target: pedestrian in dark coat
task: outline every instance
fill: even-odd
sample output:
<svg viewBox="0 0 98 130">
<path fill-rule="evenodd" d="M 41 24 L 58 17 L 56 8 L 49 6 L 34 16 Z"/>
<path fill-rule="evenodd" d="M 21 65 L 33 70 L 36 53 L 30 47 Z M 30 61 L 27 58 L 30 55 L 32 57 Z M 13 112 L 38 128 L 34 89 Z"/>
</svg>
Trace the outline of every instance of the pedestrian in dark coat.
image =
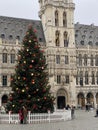
<svg viewBox="0 0 98 130">
<path fill-rule="evenodd" d="M 75 109 L 73 105 L 71 107 L 71 118 L 74 119 L 75 115 L 74 116 Z"/>
</svg>

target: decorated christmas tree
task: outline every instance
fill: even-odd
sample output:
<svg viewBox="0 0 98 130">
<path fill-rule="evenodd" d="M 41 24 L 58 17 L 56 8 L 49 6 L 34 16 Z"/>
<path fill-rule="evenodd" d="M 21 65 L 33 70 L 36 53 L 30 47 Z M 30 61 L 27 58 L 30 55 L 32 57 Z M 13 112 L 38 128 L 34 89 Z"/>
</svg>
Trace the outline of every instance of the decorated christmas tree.
<svg viewBox="0 0 98 130">
<path fill-rule="evenodd" d="M 23 40 L 23 44 L 22 49 L 18 52 L 18 56 L 17 63 L 15 70 L 15 74 L 13 75 L 11 79 L 11 83 L 12 91 L 9 96 L 9 100 L 6 106 L 7 111 L 11 111 L 15 113 L 17 113 L 22 106 L 26 106 L 29 111 L 36 113 L 41 113 L 48 112 L 49 109 L 51 112 L 55 109 L 53 107 L 54 105 L 54 97 L 51 95 L 50 90 L 51 88 L 48 82 L 49 75 L 48 74 L 46 60 L 44 55 L 44 51 L 42 50 L 41 49 L 36 36 L 36 30 L 31 27 L 33 26 L 29 25 L 28 30 Z"/>
</svg>

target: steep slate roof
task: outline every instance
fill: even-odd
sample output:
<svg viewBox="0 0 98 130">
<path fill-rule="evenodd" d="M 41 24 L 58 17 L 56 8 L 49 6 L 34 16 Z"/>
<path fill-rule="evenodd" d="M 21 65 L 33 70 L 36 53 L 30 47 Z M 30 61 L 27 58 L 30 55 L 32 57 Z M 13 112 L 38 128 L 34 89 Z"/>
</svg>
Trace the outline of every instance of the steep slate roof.
<svg viewBox="0 0 98 130">
<path fill-rule="evenodd" d="M 75 23 L 75 38 L 76 42 L 75 42 L 77 47 L 78 45 L 83 46 L 88 45 L 92 46 L 96 46 L 97 45 L 98 47 L 98 26 L 94 26 L 94 24 L 89 25 L 85 25 L 77 23 L 76 25 Z"/>
<path fill-rule="evenodd" d="M 24 36 L 25 36 L 25 34 L 27 30 L 28 25 L 30 24 L 34 25 L 33 26 L 37 31 L 37 35 L 38 41 L 44 44 L 45 46 L 45 42 L 46 43 L 44 34 L 41 21 L 39 20 L 35 20 L 25 19 L 9 17 L 4 16 L 0 16 L 0 33 L 0 37 L 2 37 L 1 35 L 5 35 L 5 39 L 8 40 L 10 39 L 8 38 L 12 36 L 14 41 L 15 41 L 17 36 L 18 37 L 20 38 L 20 41 L 22 41 Z M 93 46 L 97 45 L 98 47 L 98 26 L 94 26 L 93 24 L 89 25 L 85 25 L 77 23 L 76 25 L 75 23 L 75 42 L 76 46 L 83 46 L 88 45 Z"/>
<path fill-rule="evenodd" d="M 15 41 L 17 36 L 19 39 L 20 37 L 20 41 L 22 41 L 24 36 L 25 36 L 27 29 L 28 25 L 31 24 L 33 25 L 33 29 L 34 27 L 37 31 L 37 35 L 38 41 L 44 43 L 45 45 L 45 39 L 43 31 L 42 25 L 40 20 L 33 20 L 25 19 L 17 18 L 2 16 L 0 16 L 0 37 L 5 36 L 5 39 L 8 40 L 10 39 L 8 38 L 13 38 L 11 39 Z"/>
</svg>

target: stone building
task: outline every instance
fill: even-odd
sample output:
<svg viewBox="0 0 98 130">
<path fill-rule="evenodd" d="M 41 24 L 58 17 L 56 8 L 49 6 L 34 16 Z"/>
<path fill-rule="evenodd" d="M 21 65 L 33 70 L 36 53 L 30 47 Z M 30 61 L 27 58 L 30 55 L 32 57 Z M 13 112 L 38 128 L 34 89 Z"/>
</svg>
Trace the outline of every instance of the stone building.
<svg viewBox="0 0 98 130">
<path fill-rule="evenodd" d="M 55 97 L 55 107 L 59 109 L 66 107 L 67 104 L 72 105 L 84 107 L 88 103 L 96 108 L 96 104 L 98 104 L 98 48 L 98 27 L 93 25 L 94 24 L 88 25 L 83 25 L 78 23 L 74 24 L 74 13 L 75 5 L 72 0 L 39 0 L 40 9 L 39 14 L 41 20 L 32 20 L 0 16 L 0 73 L 0 106 L 6 103 L 8 98 L 8 94 L 9 94 L 11 90 L 10 85 L 10 80 L 11 76 L 14 72 L 15 64 L 15 59 L 17 59 L 17 52 L 21 47 L 23 38 L 27 29 L 27 26 L 32 23 L 34 28 L 36 28 L 37 32 L 37 36 L 38 40 L 42 47 L 45 51 L 45 55 L 47 60 L 49 73 L 49 83 L 51 86 L 51 92 Z"/>
</svg>

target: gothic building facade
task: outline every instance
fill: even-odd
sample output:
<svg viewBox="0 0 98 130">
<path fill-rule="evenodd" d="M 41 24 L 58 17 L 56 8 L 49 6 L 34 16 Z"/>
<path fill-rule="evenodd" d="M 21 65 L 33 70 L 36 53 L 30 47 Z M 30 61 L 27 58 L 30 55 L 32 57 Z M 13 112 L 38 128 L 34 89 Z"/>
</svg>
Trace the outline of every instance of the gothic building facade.
<svg viewBox="0 0 98 130">
<path fill-rule="evenodd" d="M 72 105 L 84 107 L 88 103 L 94 107 L 98 104 L 98 27 L 93 25 L 94 24 L 88 25 L 83 25 L 78 23 L 74 24 L 74 15 L 75 5 L 72 0 L 39 0 L 40 9 L 39 14 L 40 20 L 32 20 L 0 16 L 0 106 L 5 104 L 8 99 L 8 95 L 11 91 L 10 84 L 10 79 L 14 72 L 15 64 L 16 64 L 15 59 L 17 59 L 17 54 L 22 45 L 22 40 L 24 36 L 27 29 L 28 25 L 32 23 L 34 28 L 36 28 L 37 32 L 37 36 L 38 40 L 41 45 L 41 47 L 45 50 L 45 54 L 48 66 L 49 76 L 49 83 L 51 86 L 51 92 L 55 97 L 55 107 L 59 109 L 66 107 L 67 104 Z"/>
</svg>

